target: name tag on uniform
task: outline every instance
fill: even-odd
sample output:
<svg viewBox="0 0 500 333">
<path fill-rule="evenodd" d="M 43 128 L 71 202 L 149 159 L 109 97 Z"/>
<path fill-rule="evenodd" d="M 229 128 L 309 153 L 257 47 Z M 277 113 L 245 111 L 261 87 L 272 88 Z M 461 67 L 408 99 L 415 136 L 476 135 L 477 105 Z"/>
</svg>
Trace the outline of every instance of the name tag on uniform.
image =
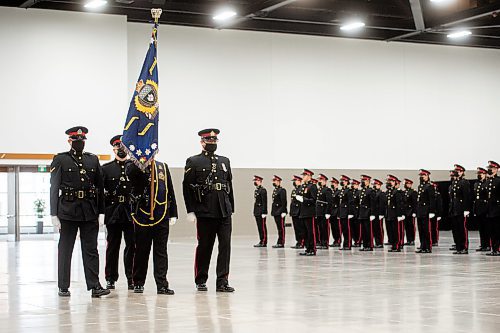
<svg viewBox="0 0 500 333">
<path fill-rule="evenodd" d="M 225 163 L 222 163 L 221 165 L 224 172 L 227 172 L 227 169 Z"/>
</svg>

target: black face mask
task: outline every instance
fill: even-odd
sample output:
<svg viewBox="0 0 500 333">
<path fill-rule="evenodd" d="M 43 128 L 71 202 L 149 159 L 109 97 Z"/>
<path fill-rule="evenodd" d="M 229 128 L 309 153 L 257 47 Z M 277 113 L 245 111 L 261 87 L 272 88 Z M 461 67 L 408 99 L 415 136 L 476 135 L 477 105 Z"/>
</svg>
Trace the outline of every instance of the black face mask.
<svg viewBox="0 0 500 333">
<path fill-rule="evenodd" d="M 117 152 L 117 156 L 120 158 L 125 158 L 127 155 L 125 151 L 123 149 L 119 149 Z"/>
<path fill-rule="evenodd" d="M 424 182 L 424 178 L 422 177 L 419 178 L 421 184 L 422 183 Z"/>
<path fill-rule="evenodd" d="M 209 152 L 215 152 L 217 149 L 217 144 L 208 144 L 208 142 L 205 146 L 205 150 Z"/>
<path fill-rule="evenodd" d="M 361 183 L 361 187 L 364 188 L 366 187 L 365 183 Z"/>
<path fill-rule="evenodd" d="M 386 183 L 386 187 L 387 189 L 391 189 L 392 187 L 393 186 L 389 183 Z"/>
<path fill-rule="evenodd" d="M 273 182 L 273 187 L 277 187 L 278 185 L 274 183 Z"/>
<path fill-rule="evenodd" d="M 487 173 L 489 174 L 487 175 L 493 175 L 493 173 L 492 169 L 488 169 Z"/>
<path fill-rule="evenodd" d="M 482 177 L 479 175 L 477 175 L 477 179 L 480 180 L 482 180 Z"/>
<path fill-rule="evenodd" d="M 81 140 L 77 140 L 79 141 L 72 141 L 72 142 L 71 146 L 74 151 L 78 153 L 84 152 L 83 151 L 85 145 L 85 141 Z"/>
<path fill-rule="evenodd" d="M 257 182 L 254 182 L 254 186 L 258 187 L 256 186 L 258 186 Z"/>
</svg>

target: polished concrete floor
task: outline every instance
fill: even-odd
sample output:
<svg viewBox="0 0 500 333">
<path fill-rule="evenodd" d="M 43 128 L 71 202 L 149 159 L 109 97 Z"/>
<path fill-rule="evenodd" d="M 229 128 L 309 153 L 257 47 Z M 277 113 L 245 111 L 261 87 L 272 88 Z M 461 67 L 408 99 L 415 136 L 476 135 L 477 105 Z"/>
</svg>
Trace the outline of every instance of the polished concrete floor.
<svg viewBox="0 0 500 333">
<path fill-rule="evenodd" d="M 301 257 L 292 249 L 256 249 L 251 246 L 256 239 L 248 237 L 233 237 L 231 284 L 237 289 L 234 294 L 216 294 L 212 268 L 208 294 L 196 292 L 193 283 L 193 256 L 195 244 L 193 239 L 179 239 L 169 245 L 170 266 L 169 279 L 177 294 L 173 296 L 157 295 L 151 273 L 143 295 L 133 294 L 126 289 L 126 282 L 122 279 L 110 296 L 92 300 L 85 288 L 79 243 L 74 247 L 71 298 L 58 298 L 56 284 L 56 258 L 57 242 L 53 240 L 25 240 L 17 244 L 12 242 L 0 242 L 0 332 L 274 332 L 317 332 L 326 330 L 348 332 L 498 332 L 500 328 L 500 257 L 491 258 L 477 253 L 461 256 L 452 255 L 448 248 L 451 243 L 449 232 L 443 232 L 440 246 L 430 255 L 416 255 L 409 246 L 404 253 L 388 253 L 379 249 L 373 253 L 329 251 L 321 251 L 317 257 Z M 477 245 L 477 233 L 471 232 L 471 246 Z M 105 244 L 100 240 L 100 251 L 102 259 Z"/>
</svg>

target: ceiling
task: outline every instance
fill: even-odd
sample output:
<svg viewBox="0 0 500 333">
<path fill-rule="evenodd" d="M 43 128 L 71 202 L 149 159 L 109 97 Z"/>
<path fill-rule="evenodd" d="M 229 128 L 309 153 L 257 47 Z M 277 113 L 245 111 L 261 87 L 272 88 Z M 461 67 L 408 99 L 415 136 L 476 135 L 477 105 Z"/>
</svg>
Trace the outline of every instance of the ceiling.
<svg viewBox="0 0 500 333">
<path fill-rule="evenodd" d="M 108 0 L 108 4 L 98 11 L 104 13 L 126 15 L 129 22 L 151 22 L 150 8 L 162 8 L 163 12 L 159 23 L 178 25 L 225 29 L 234 29 L 312 35 L 406 42 L 438 44 L 491 48 L 500 48 L 500 0 L 449 0 L 444 4 L 437 4 L 427 0 L 260 0 L 252 1 L 236 0 L 232 1 L 208 0 Z M 89 11 L 82 5 L 90 0 L 73 1 L 55 0 L 19 0 L 15 1 L 1 1 L 2 6 L 77 11 Z M 214 21 L 212 17 L 222 7 L 230 7 L 238 13 L 237 17 L 223 24 Z M 355 32 L 346 33 L 340 29 L 341 25 L 353 19 L 362 20 L 366 24 L 365 28 Z M 473 34 L 463 39 L 450 39 L 446 35 L 459 28 L 467 28 Z"/>
</svg>

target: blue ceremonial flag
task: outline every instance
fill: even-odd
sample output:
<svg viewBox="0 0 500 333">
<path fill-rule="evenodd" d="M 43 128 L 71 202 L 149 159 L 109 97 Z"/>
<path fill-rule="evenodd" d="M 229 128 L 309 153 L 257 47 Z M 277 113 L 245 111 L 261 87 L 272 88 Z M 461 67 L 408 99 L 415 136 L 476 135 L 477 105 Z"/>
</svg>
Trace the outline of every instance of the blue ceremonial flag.
<svg viewBox="0 0 500 333">
<path fill-rule="evenodd" d="M 158 136 L 159 114 L 158 87 L 157 46 L 157 30 L 159 24 L 155 23 L 153 28 L 152 35 L 148 50 L 137 82 L 129 108 L 122 137 L 122 145 L 136 165 L 143 170 L 149 165 L 158 151 Z"/>
</svg>

